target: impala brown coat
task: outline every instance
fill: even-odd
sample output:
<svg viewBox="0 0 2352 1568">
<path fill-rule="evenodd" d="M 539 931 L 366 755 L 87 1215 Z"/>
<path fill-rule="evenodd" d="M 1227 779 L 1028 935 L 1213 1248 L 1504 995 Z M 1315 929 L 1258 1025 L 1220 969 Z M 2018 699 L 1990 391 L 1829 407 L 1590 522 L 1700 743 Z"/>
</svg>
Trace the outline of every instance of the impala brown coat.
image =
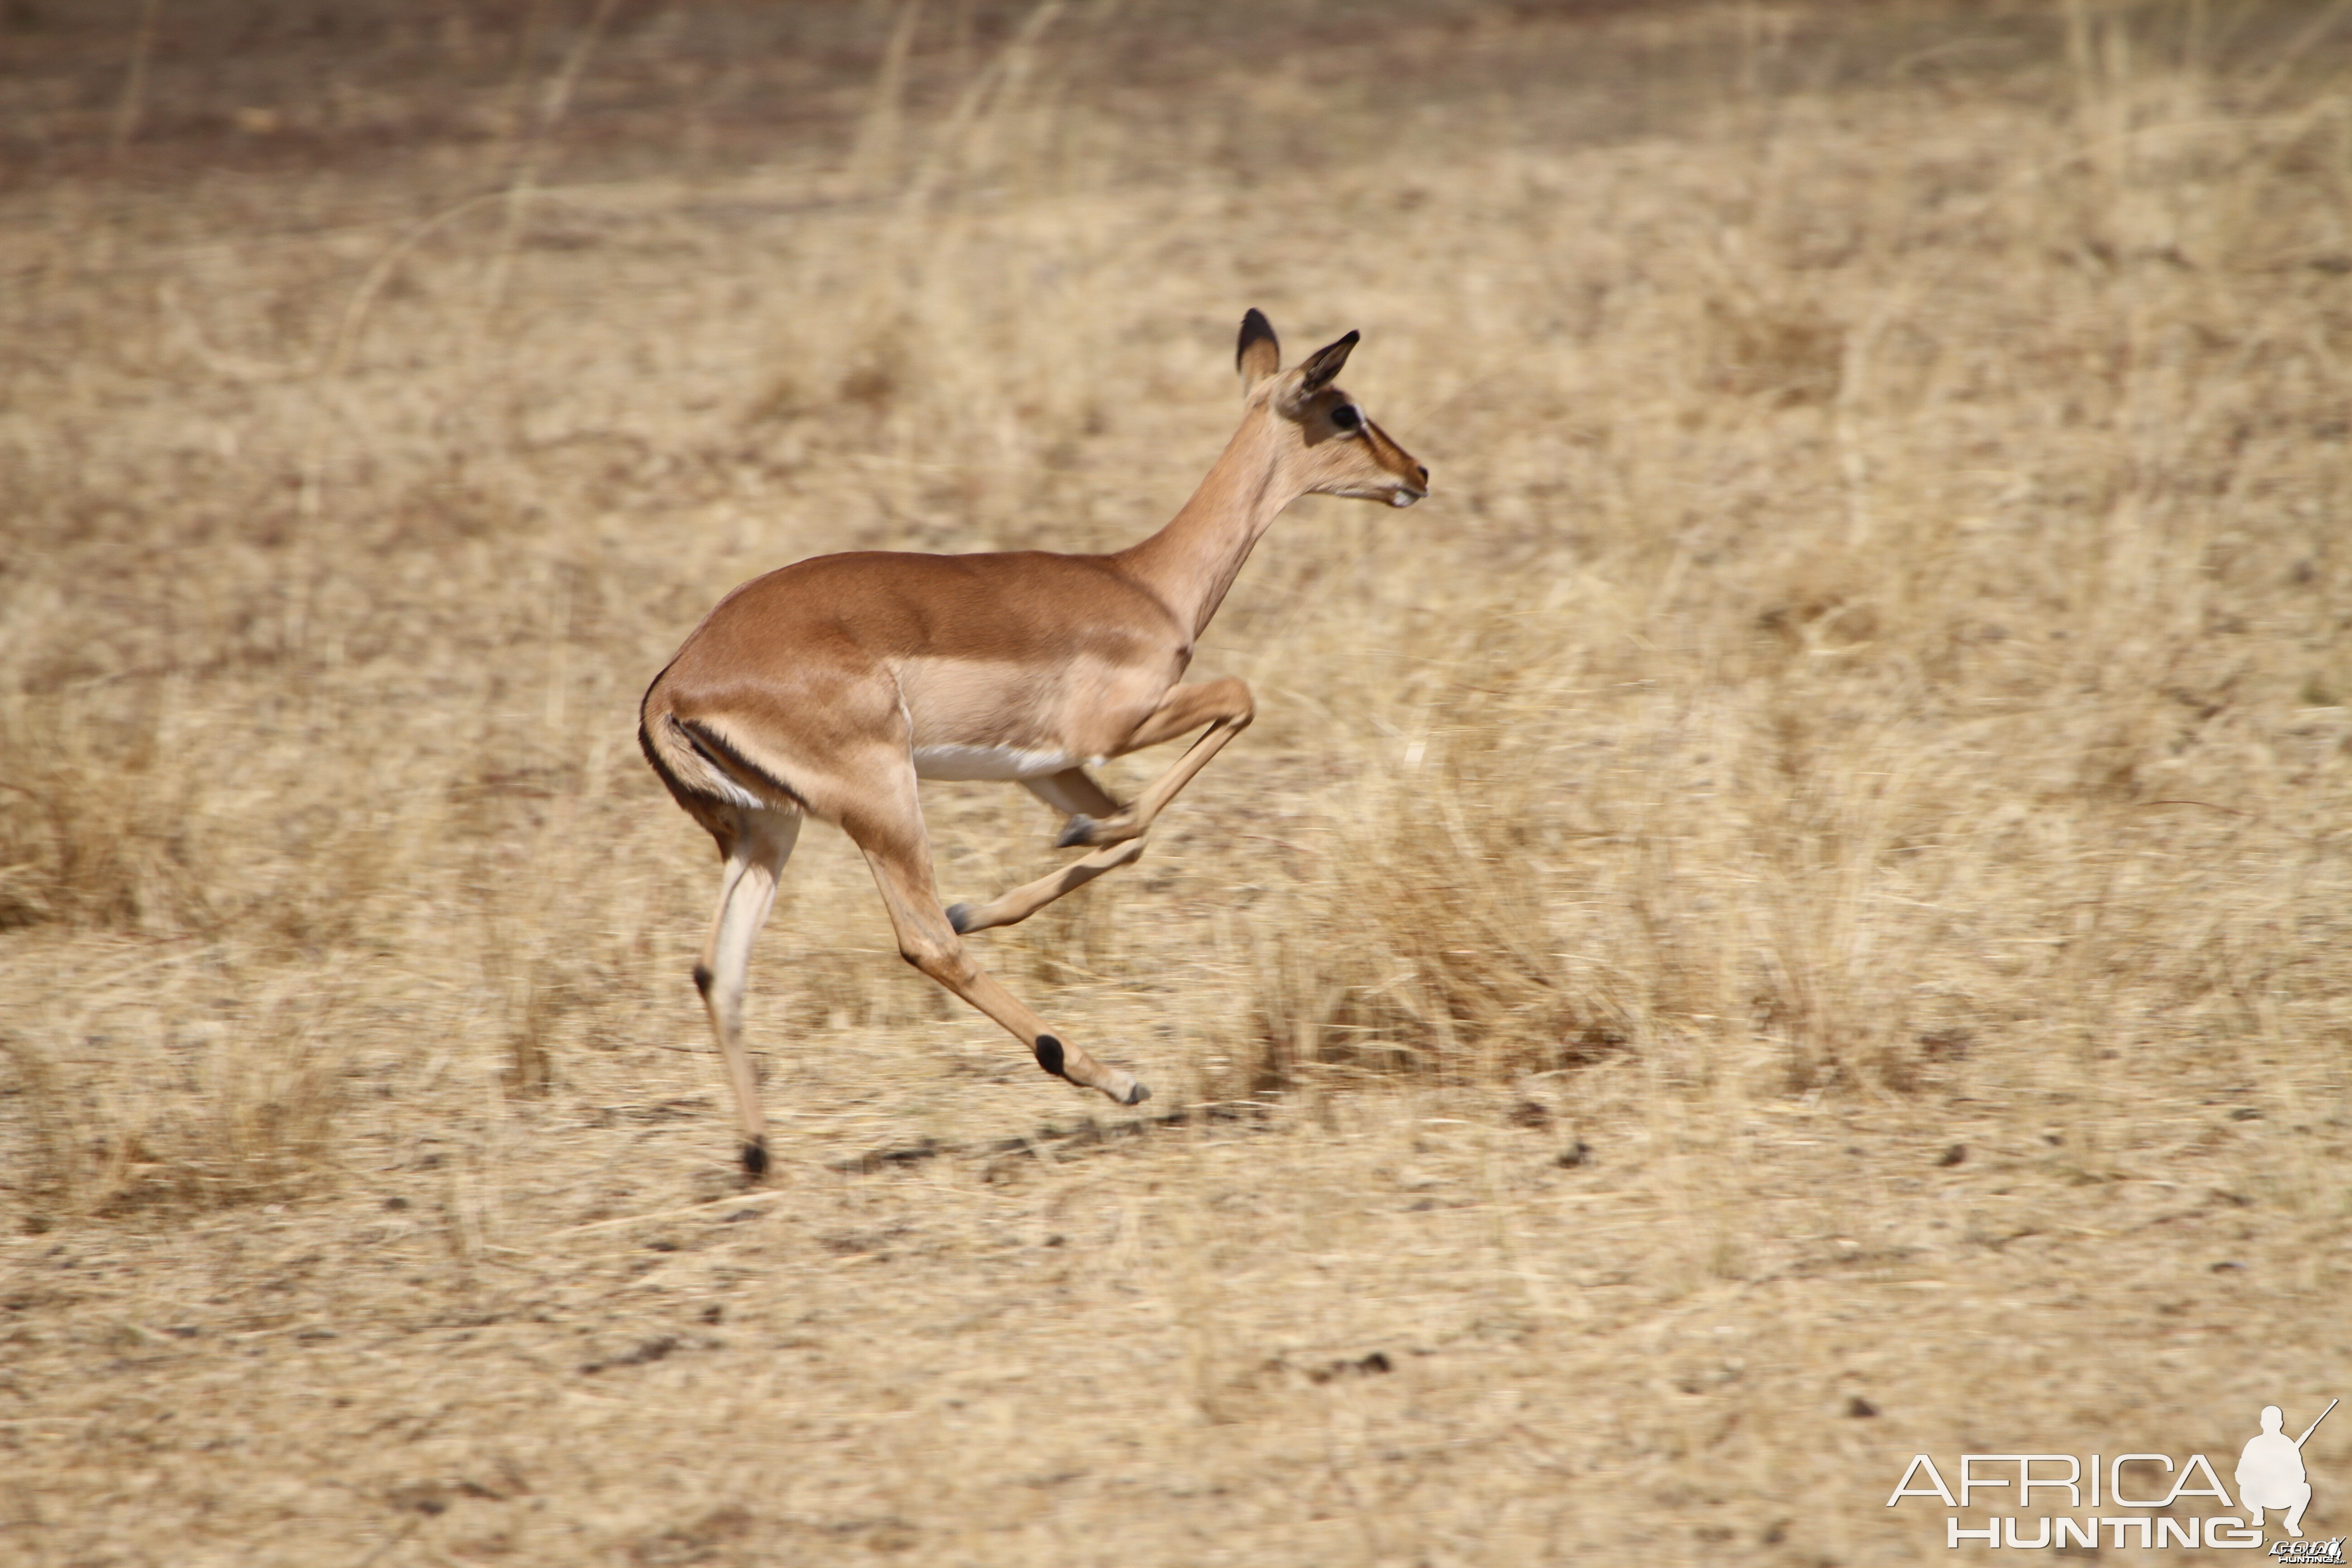
<svg viewBox="0 0 2352 1568">
<path fill-rule="evenodd" d="M 1273 329 L 1255 310 L 1244 317 L 1236 358 L 1245 391 L 1243 422 L 1199 488 L 1166 527 L 1133 547 L 1107 556 L 1025 552 L 951 556 L 863 551 L 807 560 L 744 584 L 715 605 L 646 691 L 639 739 L 648 760 L 679 804 L 713 835 L 725 865 L 718 908 L 696 975 L 736 1095 L 747 1171 L 765 1169 L 764 1121 L 740 1026 L 749 955 L 804 816 L 838 824 L 867 857 L 906 959 L 1016 1035 L 1047 1071 L 1131 1104 L 1150 1093 L 1135 1078 L 1063 1041 L 971 959 L 963 934 L 1017 921 L 1103 872 L 1138 858 L 1152 819 L 1254 714 L 1249 691 L 1237 679 L 1181 685 L 1195 645 L 1265 528 L 1298 495 L 1320 492 L 1409 505 L 1425 495 L 1429 475 L 1331 384 L 1358 340 L 1353 331 L 1284 374 Z M 1059 843 L 1094 850 L 1054 874 L 979 906 L 940 907 L 917 790 L 918 777 L 1016 780 L 1070 818 Z M 1135 802 L 1120 806 L 1085 767 L 1203 729 L 1207 731 Z"/>
</svg>

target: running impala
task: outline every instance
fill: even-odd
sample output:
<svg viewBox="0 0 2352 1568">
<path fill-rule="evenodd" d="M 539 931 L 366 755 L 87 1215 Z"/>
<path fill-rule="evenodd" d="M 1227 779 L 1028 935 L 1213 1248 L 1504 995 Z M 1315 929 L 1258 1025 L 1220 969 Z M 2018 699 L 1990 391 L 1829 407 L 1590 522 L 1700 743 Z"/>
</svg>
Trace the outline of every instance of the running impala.
<svg viewBox="0 0 2352 1568">
<path fill-rule="evenodd" d="M 1292 500 L 1317 492 L 1408 506 L 1426 495 L 1429 474 L 1333 384 L 1360 337 L 1353 331 L 1285 373 L 1274 329 L 1255 309 L 1244 317 L 1236 353 L 1244 404 L 1240 426 L 1195 492 L 1163 529 L 1128 549 L 1102 556 L 1025 552 L 948 555 L 862 551 L 818 557 L 767 574 L 732 591 L 695 628 L 643 698 L 638 735 L 646 758 L 675 798 L 714 837 L 724 865 L 716 912 L 695 975 L 736 1098 L 744 1170 L 755 1177 L 767 1169 L 765 1122 L 740 1028 L 750 955 L 805 816 L 838 825 L 866 857 L 906 961 L 1015 1035 L 1045 1071 L 1131 1106 L 1149 1097 L 1143 1083 L 1065 1040 L 978 965 L 962 936 L 1020 921 L 1105 872 L 1137 860 L 1156 816 L 1254 717 L 1251 692 L 1237 679 L 1181 684 L 1197 644 L 1259 538 Z M 977 906 L 940 907 L 917 786 L 919 779 L 1017 781 L 1068 820 L 1057 846 L 1091 850 L 1052 874 Z M 1199 739 L 1132 803 L 1116 803 L 1085 769 L 1200 731 Z"/>
</svg>

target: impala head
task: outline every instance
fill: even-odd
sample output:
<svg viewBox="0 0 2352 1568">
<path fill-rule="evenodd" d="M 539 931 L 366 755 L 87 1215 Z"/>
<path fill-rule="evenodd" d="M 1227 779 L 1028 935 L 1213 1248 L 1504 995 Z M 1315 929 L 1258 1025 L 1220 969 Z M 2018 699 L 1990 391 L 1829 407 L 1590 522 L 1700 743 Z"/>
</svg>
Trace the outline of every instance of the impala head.
<svg viewBox="0 0 2352 1568">
<path fill-rule="evenodd" d="M 1240 330 L 1236 361 L 1247 407 L 1263 407 L 1279 439 L 1291 447 L 1286 457 L 1306 492 L 1384 501 L 1400 509 L 1428 494 L 1429 471 L 1387 436 L 1334 381 L 1360 338 L 1353 330 L 1286 372 L 1280 369 L 1280 348 L 1273 328 L 1260 310 L 1247 311 Z"/>
</svg>

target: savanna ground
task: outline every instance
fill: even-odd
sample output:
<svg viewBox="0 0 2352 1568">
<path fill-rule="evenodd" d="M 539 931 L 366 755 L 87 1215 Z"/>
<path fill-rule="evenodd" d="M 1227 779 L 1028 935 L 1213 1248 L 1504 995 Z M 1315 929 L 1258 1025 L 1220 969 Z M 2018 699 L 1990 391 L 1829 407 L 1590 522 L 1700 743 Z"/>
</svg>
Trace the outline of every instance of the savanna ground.
<svg viewBox="0 0 2352 1568">
<path fill-rule="evenodd" d="M 1903 1563 L 1945 1552 L 1939 1505 L 1882 1506 L 1914 1452 L 2207 1452 L 2223 1474 L 2267 1402 L 2299 1426 L 2352 1381 L 2347 1156 L 2352 805 L 2352 107 L 2345 7 L 1351 5 L 358 4 L 14 0 L 0 32 L 0 1559 L 34 1564 L 780 1563 Z M 740 1185 L 719 1072 L 688 977 L 718 868 L 635 754 L 635 700 L 703 608 L 757 571 L 844 546 L 1108 548 L 1158 526 L 1230 430 L 1234 325 L 1259 304 L 1296 354 L 1361 327 L 1347 384 L 1436 478 L 1417 510 L 1302 503 L 1260 547 L 1194 668 L 1252 682 L 1261 718 L 1176 805 L 1142 861 L 980 948 L 1059 1029 L 1157 1087 L 1131 1113 L 1066 1089 L 899 963 L 863 864 L 836 833 L 807 834 L 755 964 L 752 1036 L 777 1127 L 772 1180 Z M 1009 785 L 926 786 L 946 891 L 971 898 L 1051 866 L 1054 818 Z M 2352 1526 L 2352 1418 L 2312 1439 L 2315 1534 Z"/>
</svg>

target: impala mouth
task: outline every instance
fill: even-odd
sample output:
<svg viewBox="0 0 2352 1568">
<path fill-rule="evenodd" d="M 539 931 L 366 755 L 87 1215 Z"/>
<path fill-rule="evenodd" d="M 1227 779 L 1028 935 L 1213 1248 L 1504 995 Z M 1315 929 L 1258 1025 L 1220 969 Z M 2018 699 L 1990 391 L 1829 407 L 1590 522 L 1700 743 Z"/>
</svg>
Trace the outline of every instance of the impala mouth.
<svg viewBox="0 0 2352 1568">
<path fill-rule="evenodd" d="M 1400 489 L 1390 493 L 1387 499 L 1391 508 L 1402 509 L 1410 507 L 1426 496 L 1427 491 Z"/>
</svg>

